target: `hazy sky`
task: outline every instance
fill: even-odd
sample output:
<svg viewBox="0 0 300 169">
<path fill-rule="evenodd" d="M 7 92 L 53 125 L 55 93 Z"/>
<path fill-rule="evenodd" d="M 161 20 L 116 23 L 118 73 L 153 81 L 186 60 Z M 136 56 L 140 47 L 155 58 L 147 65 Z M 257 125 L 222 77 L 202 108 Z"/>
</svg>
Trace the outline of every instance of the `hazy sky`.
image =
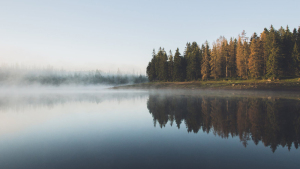
<svg viewBox="0 0 300 169">
<path fill-rule="evenodd" d="M 88 0 L 0 0 L 0 63 L 42 66 L 50 65 L 54 67 L 75 70 L 100 69 L 104 71 L 122 69 L 140 71 L 145 72 L 146 66 L 151 58 L 153 48 L 157 49 L 161 46 L 168 50 L 174 51 L 178 46 L 182 55 L 186 42 L 196 41 L 199 45 L 207 40 L 211 43 L 221 35 L 227 38 L 235 37 L 244 30 L 250 35 L 254 32 L 261 33 L 264 27 L 269 28 L 272 23 L 277 30 L 281 26 L 289 25 L 290 29 L 300 26 L 300 0 L 253 0 L 249 1 L 233 0 L 187 0 L 183 1 L 173 0 Z"/>
</svg>

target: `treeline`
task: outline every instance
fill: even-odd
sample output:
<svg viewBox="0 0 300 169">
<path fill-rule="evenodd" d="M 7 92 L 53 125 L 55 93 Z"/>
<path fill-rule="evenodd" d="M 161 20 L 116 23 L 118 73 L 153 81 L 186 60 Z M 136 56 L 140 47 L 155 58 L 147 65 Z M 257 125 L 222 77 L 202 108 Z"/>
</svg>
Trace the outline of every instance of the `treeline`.
<svg viewBox="0 0 300 169">
<path fill-rule="evenodd" d="M 167 54 L 164 48 L 159 48 L 157 53 L 153 50 L 152 60 L 149 63 L 146 70 L 149 81 L 188 81 L 213 79 L 228 78 L 234 79 L 265 78 L 274 79 L 288 77 L 295 77 L 300 75 L 300 55 L 299 51 L 300 47 L 300 26 L 297 31 L 296 28 L 291 32 L 287 26 L 285 30 L 282 26 L 278 31 L 272 25 L 269 30 L 266 27 L 260 35 L 254 33 L 249 40 L 244 30 L 237 38 L 231 38 L 228 40 L 222 36 L 214 42 L 211 47 L 207 41 L 203 45 L 199 46 L 196 42 L 186 44 L 184 55 L 182 56 L 177 47 L 174 56 L 171 51 Z"/>
<path fill-rule="evenodd" d="M 272 98 L 233 98 L 185 96 L 172 96 L 150 95 L 147 104 L 148 110 L 152 115 L 155 127 L 157 122 L 162 129 L 168 122 L 172 126 L 174 123 L 179 129 L 182 122 L 184 122 L 188 132 L 192 132 L 197 133 L 202 130 L 203 132 L 210 133 L 210 132 L 223 138 L 238 137 L 245 147 L 249 144 L 247 143 L 252 140 L 256 145 L 261 141 L 266 147 L 270 147 L 274 153 L 278 146 L 286 147 L 290 150 L 293 145 L 297 149 L 300 143 L 300 101 L 295 100 Z"/>
<path fill-rule="evenodd" d="M 105 74 L 98 70 L 85 72 L 70 72 L 55 70 L 31 70 L 11 68 L 0 68 L 0 85 L 9 85 L 13 84 L 18 85 L 29 85 L 34 84 L 59 86 L 60 85 L 96 85 L 100 84 L 109 85 L 118 85 L 134 83 L 143 83 L 149 81 L 145 75 L 124 75 L 119 71 L 115 74 Z"/>
</svg>

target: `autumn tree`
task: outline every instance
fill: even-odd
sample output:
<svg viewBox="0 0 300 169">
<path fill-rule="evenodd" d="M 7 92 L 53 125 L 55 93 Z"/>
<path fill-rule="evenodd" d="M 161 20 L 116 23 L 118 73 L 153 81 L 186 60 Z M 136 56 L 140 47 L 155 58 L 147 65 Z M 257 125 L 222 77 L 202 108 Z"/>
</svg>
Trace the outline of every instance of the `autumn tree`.
<svg viewBox="0 0 300 169">
<path fill-rule="evenodd" d="M 236 68 L 237 70 L 236 65 L 236 38 L 234 41 L 233 38 L 231 38 L 228 46 L 228 58 L 229 56 L 227 63 L 228 67 L 227 65 L 228 72 L 229 73 L 227 73 L 229 77 L 235 77 L 236 75 Z"/>
<path fill-rule="evenodd" d="M 247 61 L 245 55 L 245 45 L 243 43 L 247 43 L 244 41 L 244 42 L 242 41 L 242 37 L 240 36 L 239 36 L 237 44 L 236 62 L 237 68 L 237 72 L 238 76 L 240 76 L 242 78 L 246 78 L 247 74 L 247 64 L 246 66 Z"/>
<path fill-rule="evenodd" d="M 248 62 L 249 72 L 251 77 L 258 78 L 260 75 L 261 77 L 262 69 L 262 65 L 263 60 L 261 54 L 262 54 L 261 49 L 261 43 L 260 39 L 255 32 L 251 38 L 250 51 L 250 53 Z"/>
</svg>

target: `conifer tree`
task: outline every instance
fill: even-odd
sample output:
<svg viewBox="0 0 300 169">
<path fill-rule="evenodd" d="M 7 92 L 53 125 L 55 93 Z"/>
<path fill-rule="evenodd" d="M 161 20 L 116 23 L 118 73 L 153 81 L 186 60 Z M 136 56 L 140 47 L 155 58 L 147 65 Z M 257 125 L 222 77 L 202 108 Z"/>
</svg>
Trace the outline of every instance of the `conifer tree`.
<svg viewBox="0 0 300 169">
<path fill-rule="evenodd" d="M 243 47 L 244 45 L 243 49 L 244 47 L 243 54 L 244 59 L 245 71 L 245 78 L 248 79 L 248 72 L 249 70 L 248 65 L 248 61 L 250 53 L 250 48 L 249 43 L 246 42 L 248 41 L 244 41 Z"/>
<path fill-rule="evenodd" d="M 200 62 L 199 64 L 200 56 L 200 50 L 197 43 L 195 42 L 193 42 L 192 45 L 189 43 L 187 43 L 185 54 L 186 66 L 186 79 L 190 81 L 191 80 L 197 80 L 200 75 Z"/>
<path fill-rule="evenodd" d="M 169 57 L 168 60 L 169 58 L 168 63 L 168 81 L 173 81 L 173 77 L 174 63 L 173 56 L 171 51 L 171 49 L 169 53 Z"/>
<path fill-rule="evenodd" d="M 289 29 L 288 25 L 286 28 L 286 30 L 283 30 L 283 34 L 281 36 L 281 44 L 282 56 L 281 60 L 282 64 L 282 68 L 285 76 L 289 76 L 294 74 L 294 70 L 292 66 L 289 65 L 293 65 L 293 58 L 292 60 L 291 56 L 293 49 L 293 36 Z"/>
<path fill-rule="evenodd" d="M 160 80 L 159 77 L 160 67 L 160 63 L 159 65 L 160 59 L 159 54 L 162 49 L 161 47 L 160 47 L 157 54 L 155 56 L 155 63 L 154 61 L 155 72 L 156 80 Z"/>
<path fill-rule="evenodd" d="M 247 71 L 246 66 L 246 61 L 244 49 L 245 46 L 243 45 L 242 38 L 239 36 L 237 44 L 236 62 L 237 68 L 237 72 L 238 76 L 242 77 L 240 78 L 245 78 L 246 76 Z"/>
<path fill-rule="evenodd" d="M 209 46 L 207 40 L 205 43 L 205 47 L 204 45 L 202 46 L 203 56 L 202 62 L 201 69 L 202 80 L 207 80 L 210 76 L 210 51 Z"/>
<path fill-rule="evenodd" d="M 147 67 L 146 73 L 147 73 L 148 80 L 151 81 L 155 81 L 156 79 L 156 72 L 155 68 L 156 56 L 155 51 L 153 48 L 152 59 L 149 63 Z"/>
<path fill-rule="evenodd" d="M 277 44 L 275 37 L 273 40 L 271 51 L 268 59 L 267 66 L 267 75 L 272 78 L 274 79 L 280 75 L 280 65 L 279 61 L 280 55 L 280 49 L 278 43 Z"/>
<path fill-rule="evenodd" d="M 211 51 L 211 55 L 209 63 L 210 67 L 210 76 L 214 78 L 215 79 L 219 78 L 218 72 L 218 68 L 220 68 L 217 62 L 218 53 L 216 44 L 214 44 Z"/>
<path fill-rule="evenodd" d="M 297 29 L 295 28 L 294 27 L 293 31 L 292 35 L 293 33 L 293 39 L 292 37 L 293 45 L 296 41 L 297 43 Z"/>
<path fill-rule="evenodd" d="M 267 61 L 270 54 L 270 50 L 271 42 L 268 37 L 269 36 L 269 32 L 266 27 L 263 32 L 262 32 L 260 37 L 261 41 L 261 49 L 263 62 L 262 63 L 262 74 L 264 77 L 267 73 Z"/>
<path fill-rule="evenodd" d="M 194 73 L 195 75 L 195 79 L 193 80 L 196 80 L 200 78 L 201 78 L 201 58 L 202 60 L 201 50 L 199 46 L 196 42 L 193 42 L 191 47 L 192 51 L 192 54 L 194 58 L 195 62 L 195 64 L 193 64 L 193 66 L 195 73 Z"/>
<path fill-rule="evenodd" d="M 268 38 L 269 44 L 271 41 L 270 47 L 270 51 L 267 63 L 267 76 L 272 78 L 274 79 L 282 75 L 282 67 L 281 69 L 282 64 L 280 62 L 282 59 L 282 53 L 281 53 L 279 32 L 278 32 L 274 29 L 272 25 L 271 26 Z"/>
<path fill-rule="evenodd" d="M 168 67 L 167 60 L 168 58 L 166 53 L 165 50 L 160 48 L 160 50 L 157 54 L 158 60 L 158 80 L 163 81 L 167 81 L 168 79 Z"/>
<path fill-rule="evenodd" d="M 226 77 L 226 78 L 228 77 L 229 67 L 229 59 L 230 61 L 229 54 L 229 48 L 227 40 L 223 37 L 222 41 L 221 44 L 222 42 L 221 51 L 221 56 L 220 60 L 221 64 L 221 75 L 222 77 Z"/>
<path fill-rule="evenodd" d="M 300 74 L 300 53 L 298 49 L 297 43 L 295 43 L 293 49 L 292 54 L 291 58 L 292 57 L 294 65 L 293 63 L 292 68 L 294 68 L 294 74 L 295 76 L 299 76 Z"/>
<path fill-rule="evenodd" d="M 228 46 L 228 58 L 229 56 L 228 65 L 228 71 L 229 77 L 235 77 L 236 75 L 236 38 L 234 41 L 233 38 L 231 38 Z"/>
<path fill-rule="evenodd" d="M 181 81 L 185 80 L 183 78 L 183 58 L 179 55 L 181 55 L 178 48 L 177 47 L 174 57 L 174 64 L 173 77 L 174 81 Z"/>
<path fill-rule="evenodd" d="M 249 72 L 251 77 L 259 78 L 257 77 L 261 76 L 262 69 L 262 62 L 263 60 L 261 54 L 261 43 L 259 38 L 256 33 L 254 33 L 251 39 L 250 50 L 250 54 L 248 62 Z"/>
<path fill-rule="evenodd" d="M 300 27 L 299 25 L 297 36 L 296 42 L 298 46 L 298 49 L 300 49 Z"/>
</svg>

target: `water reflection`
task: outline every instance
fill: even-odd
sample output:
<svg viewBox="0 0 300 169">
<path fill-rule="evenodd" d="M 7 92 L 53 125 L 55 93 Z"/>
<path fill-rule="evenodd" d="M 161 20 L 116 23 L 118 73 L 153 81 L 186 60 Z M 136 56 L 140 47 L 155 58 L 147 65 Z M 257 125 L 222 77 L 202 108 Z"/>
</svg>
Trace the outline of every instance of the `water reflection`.
<svg viewBox="0 0 300 169">
<path fill-rule="evenodd" d="M 0 94 L 0 169 L 23 168 L 37 169 L 44 168 L 165 168 L 296 168 L 300 165 L 298 159 L 300 152 L 293 147 L 298 146 L 299 134 L 299 106 L 298 95 L 293 96 L 294 100 L 272 94 L 259 95 L 255 93 L 228 93 L 195 92 L 191 94 L 186 92 L 153 91 L 147 92 L 122 91 L 112 92 L 94 90 L 90 92 L 55 92 L 29 93 Z M 264 147 L 264 145 L 272 148 L 275 153 Z M 161 127 L 153 127 L 153 118 L 155 125 Z M 280 145 L 287 146 L 283 149 Z M 187 127 L 187 131 L 182 123 Z M 187 133 L 193 132 L 198 134 Z"/>
<path fill-rule="evenodd" d="M 171 126 L 175 124 L 179 129 L 183 120 L 188 132 L 198 133 L 200 129 L 204 132 L 208 133 L 212 132 L 213 134 L 223 138 L 234 137 L 238 137 L 244 146 L 247 147 L 249 141 L 253 141 L 256 145 L 261 141 L 266 147 L 270 147 L 273 152 L 275 152 L 278 146 L 287 147 L 289 151 L 293 144 L 296 149 L 298 149 L 300 137 L 300 101 L 293 99 L 271 98 L 224 97 L 193 96 L 179 95 L 166 95 L 166 96 L 155 94 L 150 95 L 147 103 L 147 107 L 153 118 L 155 127 L 158 123 L 161 128 L 167 126 L 165 125 L 169 122 Z"/>
<path fill-rule="evenodd" d="M 85 93 L 76 92 L 64 93 L 60 92 L 52 93 L 30 93 L 12 94 L 14 95 L 6 94 L 0 94 L 0 113 L 4 111 L 9 109 L 13 109 L 22 111 L 25 109 L 33 107 L 35 108 L 39 108 L 43 107 L 52 108 L 58 105 L 61 105 L 69 103 L 77 103 L 86 102 L 98 104 L 104 101 L 115 101 L 120 102 L 124 100 L 133 99 L 141 99 L 149 96 L 147 92 L 138 92 L 134 91 L 130 92 L 113 92 L 99 91 L 101 92 Z"/>
</svg>

